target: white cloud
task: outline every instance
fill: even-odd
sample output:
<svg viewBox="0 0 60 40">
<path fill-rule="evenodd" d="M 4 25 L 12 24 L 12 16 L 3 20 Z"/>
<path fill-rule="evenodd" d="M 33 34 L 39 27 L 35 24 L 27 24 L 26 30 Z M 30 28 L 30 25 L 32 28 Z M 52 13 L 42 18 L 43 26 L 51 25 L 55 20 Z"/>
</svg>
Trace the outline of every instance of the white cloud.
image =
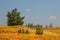
<svg viewBox="0 0 60 40">
<path fill-rule="evenodd" d="M 49 19 L 52 20 L 56 20 L 56 16 L 49 16 Z"/>
<path fill-rule="evenodd" d="M 24 11 L 29 12 L 31 11 L 31 9 L 27 9 Z"/>
</svg>

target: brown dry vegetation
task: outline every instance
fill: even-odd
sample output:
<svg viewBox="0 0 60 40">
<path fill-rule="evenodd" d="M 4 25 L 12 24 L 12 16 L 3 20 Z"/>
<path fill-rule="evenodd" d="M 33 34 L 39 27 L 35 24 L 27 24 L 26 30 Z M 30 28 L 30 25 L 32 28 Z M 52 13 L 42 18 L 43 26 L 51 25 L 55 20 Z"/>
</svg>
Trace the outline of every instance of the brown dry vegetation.
<svg viewBox="0 0 60 40">
<path fill-rule="evenodd" d="M 0 27 L 0 40 L 60 40 L 60 33 L 59 35 L 60 31 L 60 28 L 56 28 L 44 29 L 44 34 L 42 35 L 36 35 L 35 33 L 35 29 L 33 28 L 29 28 L 25 26 L 11 26 L 13 27 L 9 26 L 3 26 L 5 27 L 1 26 Z M 28 29 L 29 29 L 30 33 L 31 34 L 20 34 L 16 32 L 20 29 L 20 28 L 25 30 Z M 56 32 L 57 32 L 57 33 L 56 34 Z"/>
</svg>

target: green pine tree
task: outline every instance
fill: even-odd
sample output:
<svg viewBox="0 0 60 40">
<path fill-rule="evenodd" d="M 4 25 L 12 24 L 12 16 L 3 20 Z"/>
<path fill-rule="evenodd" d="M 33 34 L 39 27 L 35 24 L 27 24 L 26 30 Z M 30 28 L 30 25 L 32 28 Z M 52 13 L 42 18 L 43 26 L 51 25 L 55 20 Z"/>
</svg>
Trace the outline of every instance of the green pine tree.
<svg viewBox="0 0 60 40">
<path fill-rule="evenodd" d="M 14 9 L 10 12 L 7 13 L 7 25 L 11 26 L 18 25 L 23 25 L 24 22 L 23 21 L 24 17 L 21 17 L 20 13 L 22 12 L 18 12 L 16 8 Z"/>
</svg>

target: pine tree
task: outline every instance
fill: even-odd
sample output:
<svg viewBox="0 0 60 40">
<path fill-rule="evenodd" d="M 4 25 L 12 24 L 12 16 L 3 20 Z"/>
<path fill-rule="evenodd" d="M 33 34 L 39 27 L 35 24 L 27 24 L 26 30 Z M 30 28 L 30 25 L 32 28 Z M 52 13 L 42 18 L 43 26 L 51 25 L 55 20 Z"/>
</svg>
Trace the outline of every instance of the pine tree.
<svg viewBox="0 0 60 40">
<path fill-rule="evenodd" d="M 23 21 L 24 17 L 21 17 L 20 14 L 22 12 L 18 12 L 16 8 L 12 10 L 12 11 L 7 13 L 7 25 L 11 26 L 18 25 L 23 25 L 24 22 Z"/>
</svg>

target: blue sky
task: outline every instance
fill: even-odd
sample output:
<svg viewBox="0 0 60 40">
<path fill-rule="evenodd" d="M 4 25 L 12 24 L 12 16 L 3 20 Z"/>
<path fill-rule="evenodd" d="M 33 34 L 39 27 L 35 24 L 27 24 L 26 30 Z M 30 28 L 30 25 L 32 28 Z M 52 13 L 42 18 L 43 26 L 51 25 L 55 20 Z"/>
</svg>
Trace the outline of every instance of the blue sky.
<svg viewBox="0 0 60 40">
<path fill-rule="evenodd" d="M 52 21 L 53 25 L 60 25 L 60 0 L 0 0 L 0 25 L 6 25 L 7 23 L 7 17 L 6 16 L 7 12 L 13 10 L 11 9 L 17 8 L 20 13 L 21 11 L 21 15 L 26 17 L 24 20 L 24 24 L 31 23 L 36 24 L 49 25 Z"/>
</svg>

